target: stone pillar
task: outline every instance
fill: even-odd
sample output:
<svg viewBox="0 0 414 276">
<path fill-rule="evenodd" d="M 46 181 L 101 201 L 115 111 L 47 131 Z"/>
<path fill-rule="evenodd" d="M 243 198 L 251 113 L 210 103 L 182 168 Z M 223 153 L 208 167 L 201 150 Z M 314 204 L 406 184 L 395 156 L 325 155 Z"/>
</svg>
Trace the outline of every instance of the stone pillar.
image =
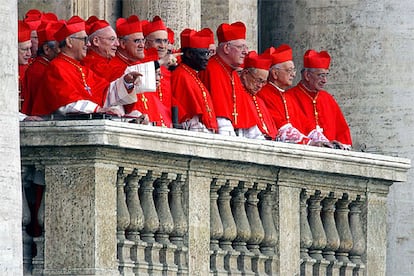
<svg viewBox="0 0 414 276">
<path fill-rule="evenodd" d="M 211 179 L 207 177 L 201 172 L 189 168 L 187 185 L 188 193 L 188 256 L 188 275 L 208 275 L 210 271 L 210 187 Z"/>
<path fill-rule="evenodd" d="M 366 220 L 366 238 L 367 236 L 366 245 L 366 275 L 399 275 L 397 274 L 389 274 L 386 270 L 386 265 L 387 251 L 385 247 L 373 246 L 376 244 L 387 244 L 387 226 L 384 220 L 378 219 L 386 217 L 387 211 L 387 206 L 386 191 L 382 191 L 377 193 L 367 193 L 366 205 L 363 211 L 363 216 Z M 369 187 L 368 190 L 373 190 L 375 187 Z"/>
<path fill-rule="evenodd" d="M 0 188 L 2 192 L 0 195 L 0 202 L 2 202 L 2 206 L 0 210 L 0 230 L 0 268 L 0 275 L 23 275 L 22 228 L 22 188 L 20 172 L 19 124 L 17 114 L 18 109 L 17 58 L 17 1 L 13 0 L 11 1 L 3 1 L 0 5 L 0 23 L 3 28 L 2 35 L 0 39 L 3 53 L 7 53 L 0 56 L 2 63 L 1 69 L 2 83 L 0 97 L 0 126 L 1 130 L 0 135 Z"/>
<path fill-rule="evenodd" d="M 211 28 L 215 34 L 218 26 L 222 23 L 232 23 L 238 21 L 244 22 L 246 26 L 246 35 L 247 45 L 253 50 L 257 50 L 258 34 L 258 20 L 256 12 L 251 12 L 257 10 L 257 1 L 253 0 L 227 0 L 223 1 L 209 0 L 201 0 L 201 26 Z"/>
<path fill-rule="evenodd" d="M 73 15 L 78 15 L 86 20 L 89 16 L 94 15 L 101 19 L 106 19 L 114 28 L 116 19 L 121 16 L 121 1 L 117 0 L 44 0 L 40 1 L 26 0 L 18 0 L 18 13 L 19 19 L 24 18 L 24 14 L 31 9 L 37 9 L 46 12 L 54 12 L 59 18 L 66 19 L 70 18 Z"/>
<path fill-rule="evenodd" d="M 152 20 L 153 17 L 157 15 L 161 17 L 167 26 L 172 29 L 175 33 L 176 47 L 179 47 L 179 33 L 186 28 L 200 29 L 201 21 L 201 17 L 200 0 L 156 0 L 148 1 L 122 0 L 122 15 L 125 17 L 134 14 L 138 15 L 142 19 Z"/>
<path fill-rule="evenodd" d="M 118 167 L 114 165 L 107 165 L 100 163 L 93 163 L 90 159 L 84 162 L 80 161 L 76 163 L 65 162 L 45 166 L 45 182 L 47 187 L 45 197 L 45 264 L 44 275 L 119 275 L 117 261 L 117 239 L 116 235 L 117 223 L 117 218 L 116 214 L 117 202 L 116 184 Z"/>
<path fill-rule="evenodd" d="M 280 236 L 278 239 L 277 257 L 280 261 L 280 268 L 279 273 L 275 273 L 275 275 L 300 275 L 300 234 L 300 189 L 292 186 L 285 182 L 285 180 L 279 180 L 277 188 L 278 188 L 277 198 L 278 200 L 278 232 Z"/>
</svg>

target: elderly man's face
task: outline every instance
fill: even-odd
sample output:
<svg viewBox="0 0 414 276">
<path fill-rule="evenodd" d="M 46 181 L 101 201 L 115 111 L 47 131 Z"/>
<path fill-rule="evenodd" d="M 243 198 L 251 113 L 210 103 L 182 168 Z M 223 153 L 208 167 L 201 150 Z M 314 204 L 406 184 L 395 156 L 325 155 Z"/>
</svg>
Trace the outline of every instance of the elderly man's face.
<svg viewBox="0 0 414 276">
<path fill-rule="evenodd" d="M 116 51 L 119 45 L 119 42 L 116 34 L 112 27 L 108 26 L 98 31 L 100 35 L 96 35 L 91 43 L 94 47 L 96 49 L 97 53 L 104 57 L 109 59 L 115 56 Z"/>
<path fill-rule="evenodd" d="M 227 42 L 227 46 L 226 44 L 229 59 L 231 60 L 232 66 L 237 67 L 243 64 L 245 56 L 248 54 L 248 48 L 245 39 L 237 39 L 239 40 L 234 40 Z"/>
<path fill-rule="evenodd" d="M 264 69 L 254 68 L 247 68 L 242 71 L 241 78 L 243 84 L 246 89 L 250 94 L 254 95 L 258 93 L 261 89 L 267 82 L 269 71 Z"/>
<path fill-rule="evenodd" d="M 30 40 L 24 42 L 18 43 L 18 63 L 21 64 L 28 64 L 29 60 L 31 57 L 31 46 L 32 44 Z"/>
<path fill-rule="evenodd" d="M 207 48 L 190 48 L 184 53 L 185 57 L 183 60 L 183 62 L 190 66 L 192 68 L 197 71 L 204 70 L 206 67 L 210 56 L 209 49 Z"/>
<path fill-rule="evenodd" d="M 291 86 L 296 75 L 296 70 L 293 61 L 286 61 L 275 66 L 270 70 L 274 81 L 277 86 L 283 89 L 285 89 Z"/>
<path fill-rule="evenodd" d="M 72 47 L 68 50 L 73 58 L 79 61 L 86 57 L 87 52 L 87 48 L 90 46 L 90 42 L 88 41 L 88 37 L 85 31 L 81 31 L 71 35 L 69 38 L 71 42 Z"/>
<path fill-rule="evenodd" d="M 147 35 L 146 39 L 145 46 L 146 49 L 151 48 L 156 48 L 158 52 L 159 58 L 162 58 L 167 54 L 169 41 L 168 40 L 168 32 L 163 30 L 158 30 Z"/>
<path fill-rule="evenodd" d="M 307 88 L 308 88 L 313 91 L 316 91 L 323 90 L 327 82 L 327 81 L 329 74 L 329 70 L 327 69 L 317 68 L 319 69 L 307 69 L 304 73 L 304 79 L 306 83 Z"/>
<path fill-rule="evenodd" d="M 139 33 L 135 33 L 128 35 L 120 40 L 120 47 L 124 50 L 123 53 L 126 54 L 129 59 L 134 60 L 139 60 L 144 58 L 145 56 L 144 52 L 145 40 L 142 32 L 137 32 Z"/>
</svg>

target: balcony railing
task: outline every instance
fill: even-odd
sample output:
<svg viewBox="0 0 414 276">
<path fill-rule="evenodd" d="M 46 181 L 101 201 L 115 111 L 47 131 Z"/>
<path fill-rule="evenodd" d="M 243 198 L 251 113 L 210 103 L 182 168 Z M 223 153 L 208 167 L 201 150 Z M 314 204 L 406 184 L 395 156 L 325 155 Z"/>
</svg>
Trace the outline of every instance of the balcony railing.
<svg viewBox="0 0 414 276">
<path fill-rule="evenodd" d="M 21 147 L 24 200 L 23 233 L 24 241 L 24 266 L 26 275 L 307 275 L 385 275 L 386 251 L 386 202 L 389 186 L 398 181 L 406 181 L 410 161 L 406 159 L 358 152 L 336 150 L 266 141 L 260 141 L 104 120 L 83 120 L 79 121 L 50 121 L 21 123 Z"/>
</svg>

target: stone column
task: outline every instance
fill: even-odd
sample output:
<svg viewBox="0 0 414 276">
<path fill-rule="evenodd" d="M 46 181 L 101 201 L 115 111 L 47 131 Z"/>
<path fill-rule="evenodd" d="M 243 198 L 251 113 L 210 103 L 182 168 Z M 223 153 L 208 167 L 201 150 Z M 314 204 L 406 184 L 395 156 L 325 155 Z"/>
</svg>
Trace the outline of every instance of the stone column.
<svg viewBox="0 0 414 276">
<path fill-rule="evenodd" d="M 201 172 L 196 170 L 203 166 L 193 166 L 197 169 L 189 168 L 187 185 L 188 193 L 188 257 L 188 275 L 208 275 L 210 271 L 210 188 L 211 178 L 209 178 Z"/>
<path fill-rule="evenodd" d="M 124 17 L 132 14 L 136 14 L 142 19 L 147 19 L 152 20 L 153 17 L 157 15 L 161 17 L 167 26 L 172 29 L 175 33 L 176 47 L 179 47 L 179 33 L 186 28 L 200 29 L 201 23 L 201 15 L 200 0 L 157 0 L 147 1 L 123 0 L 122 13 Z"/>
<path fill-rule="evenodd" d="M 0 195 L 0 202 L 2 202 L 2 207 L 0 210 L 0 230 L 0 248 L 2 248 L 0 255 L 0 275 L 23 275 L 22 230 L 22 188 L 20 172 L 20 165 L 19 124 L 17 116 L 18 108 L 18 87 L 17 78 L 18 74 L 17 63 L 17 1 L 12 0 L 10 1 L 2 1 L 0 5 L 0 23 L 3 28 L 2 35 L 0 38 L 2 50 L 5 54 L 0 56 L 2 66 L 0 70 L 2 78 L 2 87 L 0 95 L 0 130 L 0 188 L 2 192 Z"/>
<path fill-rule="evenodd" d="M 384 217 L 386 217 L 387 211 L 387 188 L 384 183 L 376 183 L 377 186 L 383 185 L 383 191 L 374 193 L 372 192 L 367 194 L 366 205 L 363 209 L 363 216 L 366 220 L 366 238 L 367 236 L 366 245 L 366 275 L 389 275 L 386 272 L 386 267 L 387 251 L 385 247 L 379 247 L 374 244 L 381 244 L 385 245 L 387 242 L 387 226 L 384 222 Z M 378 188 L 372 184 L 368 188 L 369 190 L 374 191 Z"/>
<path fill-rule="evenodd" d="M 117 239 L 116 235 L 117 225 L 117 218 L 116 213 L 117 205 L 116 180 L 118 167 L 114 165 L 108 165 L 100 163 L 94 163 L 90 160 L 81 161 L 75 163 L 66 162 L 45 166 L 45 182 L 47 187 L 45 197 L 45 263 L 44 275 L 66 275 L 70 274 L 99 275 L 119 275 L 117 261 Z"/>
<path fill-rule="evenodd" d="M 276 186 L 277 192 L 277 199 L 278 205 L 276 205 L 276 210 L 278 210 L 278 220 L 276 224 L 278 225 L 277 233 L 280 235 L 277 241 L 277 252 L 276 259 L 279 259 L 280 263 L 279 273 L 273 273 L 276 275 L 299 275 L 300 253 L 300 196 L 300 189 L 297 188 L 290 185 L 283 180 L 279 179 L 278 186 Z M 266 228 L 265 224 L 262 225 L 267 229 Z"/>
</svg>

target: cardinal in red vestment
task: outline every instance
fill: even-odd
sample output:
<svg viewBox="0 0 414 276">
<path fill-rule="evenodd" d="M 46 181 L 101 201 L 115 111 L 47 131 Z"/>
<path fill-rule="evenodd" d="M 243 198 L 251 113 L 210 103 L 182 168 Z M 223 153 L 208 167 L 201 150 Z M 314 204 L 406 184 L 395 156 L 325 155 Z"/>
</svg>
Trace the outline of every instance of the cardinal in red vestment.
<svg viewBox="0 0 414 276">
<path fill-rule="evenodd" d="M 238 72 L 239 68 L 243 63 L 248 51 L 246 43 L 246 28 L 243 22 L 236 22 L 232 24 L 222 23 L 216 31 L 219 43 L 216 54 L 211 57 L 205 70 L 200 71 L 200 78 L 210 92 L 217 118 L 218 126 L 218 133 L 221 134 L 235 136 L 239 129 L 247 129 L 256 125 L 256 116 L 252 115 L 256 111 L 252 109 L 251 100 L 243 88 Z"/>
<path fill-rule="evenodd" d="M 325 141 L 331 145 L 329 147 L 349 150 L 352 145 L 352 141 L 349 127 L 345 119 L 339 106 L 331 94 L 324 90 L 329 74 L 329 69 L 331 57 L 326 51 L 317 52 L 311 49 L 304 54 L 304 68 L 301 74 L 301 80 L 298 85 L 288 90 L 287 93 L 292 95 L 304 113 L 311 121 L 311 129 L 308 136 L 314 140 Z"/>
<path fill-rule="evenodd" d="M 212 41 L 214 34 L 210 29 L 206 28 L 199 31 L 190 29 L 186 29 L 181 32 L 180 37 L 182 57 L 181 62 L 178 66 L 172 73 L 173 105 L 178 107 L 178 123 L 182 124 L 183 128 L 193 131 L 216 133 L 218 128 L 216 116 L 214 111 L 211 97 L 209 92 L 198 76 L 198 72 L 206 68 L 209 57 L 209 52 L 208 48 Z"/>
</svg>

